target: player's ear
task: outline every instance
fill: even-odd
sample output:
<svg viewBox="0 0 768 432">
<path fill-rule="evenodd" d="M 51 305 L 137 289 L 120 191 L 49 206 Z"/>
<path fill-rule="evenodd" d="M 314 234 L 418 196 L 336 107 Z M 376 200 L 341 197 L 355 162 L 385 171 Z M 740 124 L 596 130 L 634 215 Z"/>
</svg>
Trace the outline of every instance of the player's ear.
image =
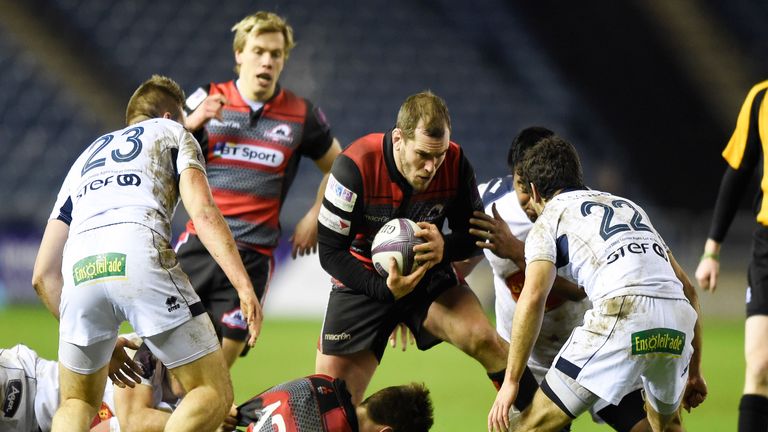
<svg viewBox="0 0 768 432">
<path fill-rule="evenodd" d="M 165 112 L 162 117 L 162 118 L 167 119 L 173 119 L 173 115 L 169 112 Z"/>
<path fill-rule="evenodd" d="M 399 151 L 399 146 L 403 143 L 403 139 L 402 130 L 399 128 L 394 128 L 392 132 L 392 137 L 393 147 L 395 151 Z"/>
<path fill-rule="evenodd" d="M 542 198 L 538 190 L 532 181 L 529 185 L 531 193 L 530 194 L 532 200 L 537 203 L 542 203 Z"/>
</svg>

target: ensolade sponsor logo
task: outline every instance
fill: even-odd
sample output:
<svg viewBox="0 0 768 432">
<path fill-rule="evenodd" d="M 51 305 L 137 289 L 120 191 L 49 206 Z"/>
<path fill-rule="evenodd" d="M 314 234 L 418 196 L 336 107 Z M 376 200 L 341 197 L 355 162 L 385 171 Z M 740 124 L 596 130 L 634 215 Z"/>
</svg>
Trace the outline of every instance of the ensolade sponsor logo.
<svg viewBox="0 0 768 432">
<path fill-rule="evenodd" d="M 351 335 L 345 332 L 341 332 L 343 333 L 335 334 L 331 334 L 327 333 L 323 335 L 325 340 L 334 341 L 343 341 L 351 339 Z"/>
<path fill-rule="evenodd" d="M 125 276 L 125 271 L 126 255 L 121 253 L 106 253 L 90 256 L 82 259 L 73 265 L 73 276 L 75 285 L 97 279 L 108 277 Z"/>
<path fill-rule="evenodd" d="M 685 343 L 686 335 L 682 332 L 673 329 L 663 328 L 656 328 L 634 333 L 631 334 L 632 355 L 638 355 L 656 353 L 666 353 L 678 356 L 682 354 Z"/>
</svg>

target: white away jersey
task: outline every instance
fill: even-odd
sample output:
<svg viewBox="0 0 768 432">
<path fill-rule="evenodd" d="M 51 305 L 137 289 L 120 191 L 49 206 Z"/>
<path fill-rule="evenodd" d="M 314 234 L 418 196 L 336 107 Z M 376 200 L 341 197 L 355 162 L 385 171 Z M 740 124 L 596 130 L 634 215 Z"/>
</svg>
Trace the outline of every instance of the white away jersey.
<svg viewBox="0 0 768 432">
<path fill-rule="evenodd" d="M 585 311 L 589 309 L 591 303 L 587 299 L 577 302 L 567 301 L 551 294 L 547 301 L 547 312 L 544 316 L 540 333 L 529 360 L 529 365 L 539 381 L 550 367 L 552 361 L 575 327 L 581 325 Z M 484 253 L 492 269 L 494 278 L 496 329 L 500 336 L 509 343 L 516 301 L 522 291 L 525 275 L 512 260 L 501 258 L 485 248 Z M 492 205 L 496 204 L 497 210 L 509 227 L 512 234 L 521 241 L 525 241 L 533 225 L 519 203 L 513 184 L 513 176 L 506 176 L 493 179 L 477 187 L 482 198 L 486 214 L 492 215 Z"/>
<path fill-rule="evenodd" d="M 543 260 L 555 263 L 558 268 L 568 265 L 571 279 L 583 286 L 590 300 L 626 295 L 641 295 L 684 299 L 681 282 L 677 278 L 669 262 L 667 246 L 653 227 L 646 213 L 636 204 L 626 199 L 603 192 L 591 190 L 578 190 L 560 193 L 549 201 L 529 234 L 526 244 L 526 263 Z"/>
<path fill-rule="evenodd" d="M 0 432 L 8 432 L 12 431 L 29 432 L 46 431 L 50 430 L 52 417 L 58 407 L 58 368 L 56 362 L 39 358 L 35 351 L 23 345 L 17 345 L 9 349 L 0 349 L 0 401 L 2 401 L 2 411 L 0 415 Z"/>
<path fill-rule="evenodd" d="M 157 118 L 137 123 L 99 137 L 81 154 L 70 170 L 63 184 L 50 218 L 59 219 L 70 225 L 70 229 L 81 230 L 118 222 L 138 222 L 170 238 L 170 220 L 179 198 L 178 177 L 186 168 L 194 168 L 204 171 L 204 161 L 200 147 L 195 138 L 178 123 L 167 119 Z"/>
</svg>

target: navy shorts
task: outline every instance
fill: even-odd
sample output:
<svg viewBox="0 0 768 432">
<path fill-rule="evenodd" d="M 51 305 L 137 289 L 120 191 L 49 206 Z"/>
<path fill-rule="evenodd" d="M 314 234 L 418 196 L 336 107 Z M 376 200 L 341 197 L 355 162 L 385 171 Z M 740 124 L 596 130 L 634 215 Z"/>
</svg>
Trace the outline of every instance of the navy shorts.
<svg viewBox="0 0 768 432">
<path fill-rule="evenodd" d="M 412 333 L 420 350 L 427 350 L 443 341 L 422 328 L 430 306 L 443 292 L 460 284 L 453 270 L 442 269 L 426 275 L 430 280 L 419 284 L 414 291 L 393 303 L 376 300 L 359 291 L 345 286 L 338 281 L 334 281 L 329 298 L 319 344 L 322 353 L 332 355 L 351 354 L 370 349 L 380 362 L 386 348 L 390 335 L 399 323 L 405 323 Z"/>
</svg>

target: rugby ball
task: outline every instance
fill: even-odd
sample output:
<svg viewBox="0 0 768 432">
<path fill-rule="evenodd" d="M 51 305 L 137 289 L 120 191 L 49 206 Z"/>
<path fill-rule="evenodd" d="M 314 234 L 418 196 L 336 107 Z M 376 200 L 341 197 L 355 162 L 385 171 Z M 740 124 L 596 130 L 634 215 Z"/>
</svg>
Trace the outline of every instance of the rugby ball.
<svg viewBox="0 0 768 432">
<path fill-rule="evenodd" d="M 390 258 L 395 258 L 399 271 L 404 276 L 409 274 L 416 268 L 415 255 L 413 251 L 413 247 L 424 242 L 421 238 L 415 236 L 415 232 L 421 229 L 414 221 L 406 218 L 398 218 L 391 220 L 382 226 L 374 238 L 371 249 L 371 256 L 374 267 L 379 274 L 384 277 L 388 277 L 388 271 L 390 263 Z"/>
</svg>

